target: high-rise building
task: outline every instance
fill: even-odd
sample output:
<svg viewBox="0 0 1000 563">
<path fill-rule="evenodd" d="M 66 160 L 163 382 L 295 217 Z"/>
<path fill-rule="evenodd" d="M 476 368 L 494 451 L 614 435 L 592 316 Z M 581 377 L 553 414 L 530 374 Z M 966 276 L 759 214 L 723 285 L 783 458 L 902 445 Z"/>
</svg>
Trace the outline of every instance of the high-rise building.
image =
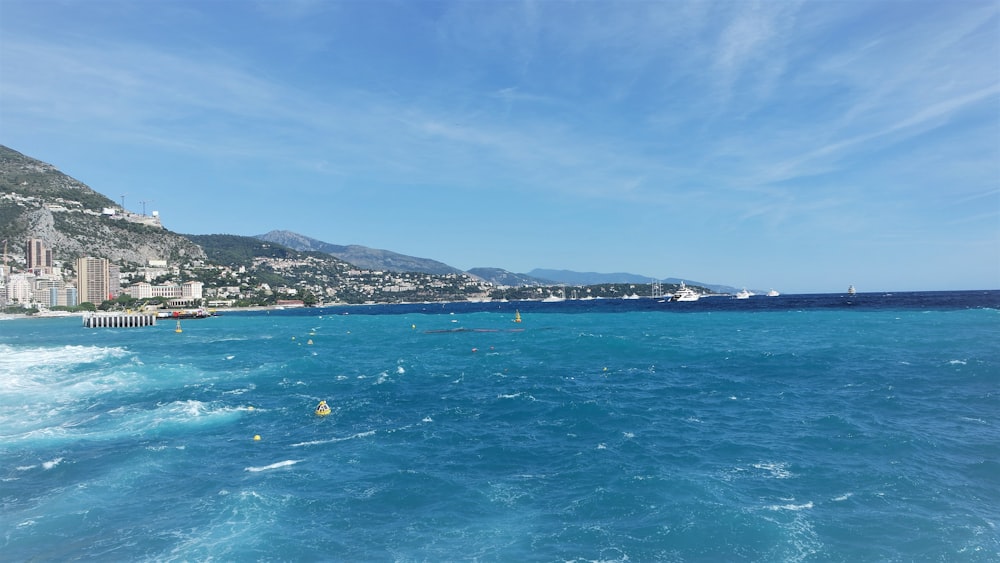
<svg viewBox="0 0 1000 563">
<path fill-rule="evenodd" d="M 99 305 L 109 298 L 111 287 L 110 281 L 109 260 L 101 258 L 84 257 L 76 260 L 76 270 L 78 279 L 77 284 L 80 302 L 89 302 L 95 305 Z"/>
<path fill-rule="evenodd" d="M 52 274 L 55 263 L 54 255 L 52 249 L 47 247 L 42 239 L 31 238 L 26 242 L 26 269 L 36 274 Z"/>
</svg>

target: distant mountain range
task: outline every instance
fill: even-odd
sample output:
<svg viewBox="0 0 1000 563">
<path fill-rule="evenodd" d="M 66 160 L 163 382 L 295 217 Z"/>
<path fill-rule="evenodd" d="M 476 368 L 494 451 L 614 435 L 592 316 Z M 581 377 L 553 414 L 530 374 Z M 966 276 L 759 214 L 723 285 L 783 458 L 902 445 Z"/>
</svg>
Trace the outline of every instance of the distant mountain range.
<svg viewBox="0 0 1000 563">
<path fill-rule="evenodd" d="M 533 285 L 546 286 L 557 285 L 560 283 L 551 280 L 538 278 L 530 275 L 514 273 L 498 268 L 479 267 L 468 270 L 468 273 L 497 285 L 501 285 L 514 287 L 521 286 L 535 286 Z"/>
<path fill-rule="evenodd" d="M 286 230 L 274 230 L 261 235 L 256 234 L 254 238 L 282 245 L 295 250 L 323 252 L 362 269 L 381 270 L 396 272 L 416 272 L 440 275 L 449 274 L 459 274 L 463 271 L 434 260 L 409 256 L 386 250 L 376 249 L 358 245 L 345 246 L 328 243 Z"/>
<path fill-rule="evenodd" d="M 628 273 L 613 273 L 579 272 L 567 270 L 536 269 L 531 270 L 527 275 L 536 278 L 547 280 L 547 284 L 554 283 L 572 285 L 592 285 L 614 283 L 648 284 L 654 281 L 671 285 L 683 282 L 688 285 L 703 287 L 718 293 L 734 293 L 740 290 L 730 286 L 706 283 L 688 279 L 672 278 L 656 279 L 651 277 Z"/>
<path fill-rule="evenodd" d="M 254 238 L 282 245 L 295 250 L 323 252 L 361 268 L 397 272 L 416 272 L 432 274 L 462 273 L 462 270 L 432 259 L 414 257 L 386 250 L 376 249 L 358 245 L 345 246 L 328 243 L 286 230 L 274 230 Z M 580 286 L 617 283 L 646 284 L 656 281 L 667 284 L 676 284 L 683 281 L 677 278 L 657 280 L 648 276 L 628 273 L 604 273 L 549 269 L 534 269 L 527 273 L 514 273 L 500 268 L 478 267 L 465 272 L 495 284 L 514 287 L 527 286 L 576 285 Z M 699 286 L 721 293 L 735 293 L 738 289 L 729 286 L 708 284 L 691 280 L 683 280 L 687 285 Z"/>
</svg>

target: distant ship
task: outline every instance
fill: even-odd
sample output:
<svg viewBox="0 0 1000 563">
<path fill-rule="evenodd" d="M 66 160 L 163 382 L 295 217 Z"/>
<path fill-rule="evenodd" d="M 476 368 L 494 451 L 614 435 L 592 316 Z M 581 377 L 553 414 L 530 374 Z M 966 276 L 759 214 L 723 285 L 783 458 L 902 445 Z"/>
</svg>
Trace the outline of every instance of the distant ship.
<svg viewBox="0 0 1000 563">
<path fill-rule="evenodd" d="M 767 293 L 768 298 L 769 297 L 775 297 L 780 295 L 780 293 L 774 289 L 770 289 Z"/>
<path fill-rule="evenodd" d="M 745 288 L 735 294 L 735 298 L 738 299 L 748 299 L 754 294 L 745 289 Z"/>
<path fill-rule="evenodd" d="M 679 287 L 670 299 L 673 302 L 690 302 L 699 300 L 700 295 L 692 289 L 686 286 L 682 280 Z"/>
<path fill-rule="evenodd" d="M 856 294 L 856 290 L 854 286 L 852 285 L 850 285 L 848 289 L 848 294 L 850 295 L 854 295 Z"/>
</svg>

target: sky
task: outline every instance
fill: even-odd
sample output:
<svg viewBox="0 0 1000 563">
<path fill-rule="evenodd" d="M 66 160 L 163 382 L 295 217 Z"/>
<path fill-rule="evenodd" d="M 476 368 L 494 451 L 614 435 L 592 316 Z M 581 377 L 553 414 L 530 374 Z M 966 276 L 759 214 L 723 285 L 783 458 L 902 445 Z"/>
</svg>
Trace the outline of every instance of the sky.
<svg viewBox="0 0 1000 563">
<path fill-rule="evenodd" d="M 1000 3 L 994 0 L 920 1 L 568 1 L 91 0 L 0 0 L 0 144 L 53 165 L 134 212 L 159 212 L 165 227 L 178 233 L 256 235 L 280 228 L 334 244 L 356 244 L 437 260 L 458 268 L 493 267 L 521 273 L 537 268 L 626 273 L 794 293 L 843 292 L 851 283 L 861 292 L 1000 288 Z"/>
</svg>

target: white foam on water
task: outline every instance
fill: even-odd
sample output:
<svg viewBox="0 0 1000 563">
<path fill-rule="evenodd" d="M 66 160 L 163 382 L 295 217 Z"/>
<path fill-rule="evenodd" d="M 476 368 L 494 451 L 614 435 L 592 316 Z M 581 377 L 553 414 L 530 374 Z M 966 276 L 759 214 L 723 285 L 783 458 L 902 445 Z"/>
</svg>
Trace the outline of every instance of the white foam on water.
<svg viewBox="0 0 1000 563">
<path fill-rule="evenodd" d="M 949 364 L 954 365 L 967 365 L 967 360 L 963 360 L 955 359 L 957 360 L 953 360 L 949 361 Z"/>
<path fill-rule="evenodd" d="M 836 502 L 841 502 L 846 500 L 853 496 L 854 493 L 850 492 L 849 492 L 833 498 L 832 500 Z"/>
<path fill-rule="evenodd" d="M 112 413 L 119 419 L 114 428 L 98 434 L 86 434 L 90 439 L 110 438 L 137 433 L 144 434 L 181 429 L 192 426 L 196 427 L 217 425 L 237 420 L 249 410 L 243 407 L 222 406 L 195 400 L 187 400 L 160 404 L 151 409 L 130 408 L 126 409 L 117 409 Z"/>
<path fill-rule="evenodd" d="M 96 374 L 74 369 L 81 365 L 105 361 L 112 358 L 128 357 L 129 352 L 121 348 L 88 346 L 65 346 L 53 348 L 37 347 L 17 347 L 0 344 L 0 373 L 7 374 L 0 379 L 0 403 L 23 403 L 23 397 L 53 398 L 78 395 L 113 388 L 121 383 L 120 376 L 108 375 L 104 370 Z"/>
<path fill-rule="evenodd" d="M 800 505 L 781 505 L 776 508 L 769 507 L 775 514 L 774 518 L 765 518 L 781 528 L 787 537 L 787 541 L 778 542 L 768 553 L 764 554 L 763 560 L 795 563 L 809 560 L 823 549 L 823 543 L 810 521 L 807 510 L 812 508 L 812 503 L 807 503 Z"/>
<path fill-rule="evenodd" d="M 60 457 L 61 458 L 56 458 L 52 460 L 41 463 L 44 470 L 50 470 L 59 465 L 64 459 Z"/>
<path fill-rule="evenodd" d="M 299 463 L 304 460 L 286 460 L 278 462 L 266 466 L 254 467 L 249 467 L 245 468 L 245 471 L 252 472 L 259 472 L 266 471 L 283 467 L 291 466 Z"/>
<path fill-rule="evenodd" d="M 299 447 L 324 444 L 335 443 L 372 436 L 372 435 L 376 434 L 376 430 L 367 431 L 358 433 L 353 435 L 322 440 L 316 440 L 292 444 L 291 447 Z"/>
<path fill-rule="evenodd" d="M 787 463 L 762 462 L 760 463 L 756 463 L 752 465 L 753 468 L 767 472 L 770 477 L 777 479 L 786 479 L 791 477 L 794 475 L 786 469 Z"/>
<path fill-rule="evenodd" d="M 975 418 L 962 416 L 960 419 L 969 422 L 975 422 L 981 424 L 986 424 L 988 423 L 984 420 L 980 418 Z"/>
<path fill-rule="evenodd" d="M 796 504 L 770 505 L 764 508 L 774 511 L 783 510 L 797 511 L 811 509 L 814 507 L 812 501 L 801 504 Z"/>
</svg>

